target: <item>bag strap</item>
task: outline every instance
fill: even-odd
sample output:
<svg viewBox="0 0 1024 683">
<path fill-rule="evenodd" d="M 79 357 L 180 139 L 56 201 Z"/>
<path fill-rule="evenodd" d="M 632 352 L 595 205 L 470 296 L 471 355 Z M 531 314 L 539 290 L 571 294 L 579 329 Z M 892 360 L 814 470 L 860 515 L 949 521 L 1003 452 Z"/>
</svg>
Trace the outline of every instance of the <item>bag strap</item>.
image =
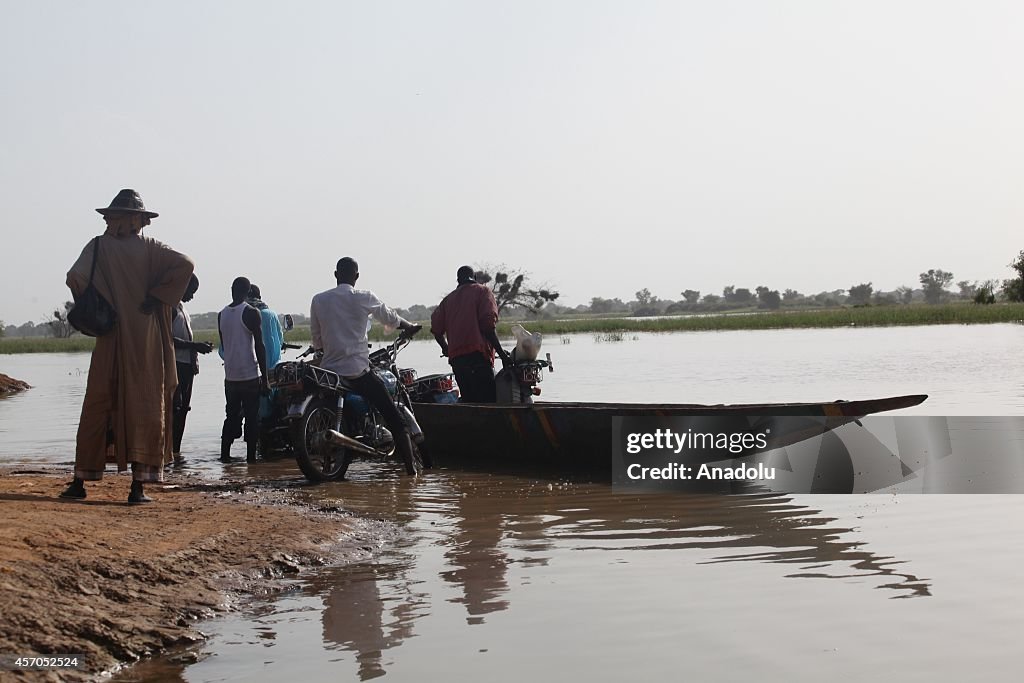
<svg viewBox="0 0 1024 683">
<path fill-rule="evenodd" d="M 89 285 L 91 285 L 94 277 L 98 257 L 100 240 L 100 236 L 97 236 L 94 241 L 94 254 L 92 263 L 89 280 Z"/>
</svg>

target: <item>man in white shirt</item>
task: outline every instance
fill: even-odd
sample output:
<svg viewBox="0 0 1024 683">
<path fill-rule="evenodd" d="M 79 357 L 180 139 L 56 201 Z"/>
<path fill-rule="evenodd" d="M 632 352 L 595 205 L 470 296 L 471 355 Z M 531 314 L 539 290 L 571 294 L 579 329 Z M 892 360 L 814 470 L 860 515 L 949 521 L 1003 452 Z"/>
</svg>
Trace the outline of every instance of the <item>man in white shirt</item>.
<svg viewBox="0 0 1024 683">
<path fill-rule="evenodd" d="M 386 421 L 395 441 L 396 449 L 406 465 L 407 474 L 416 474 L 408 428 L 396 407 L 383 382 L 370 370 L 367 333 L 367 322 L 370 315 L 386 326 L 395 327 L 414 333 L 422 328 L 403 319 L 369 290 L 356 290 L 354 286 L 359 276 L 358 265 L 354 259 L 346 256 L 337 262 L 335 274 L 338 287 L 316 294 L 311 303 L 311 332 L 313 348 L 323 352 L 320 366 L 341 375 L 355 391 L 369 401 Z"/>
</svg>

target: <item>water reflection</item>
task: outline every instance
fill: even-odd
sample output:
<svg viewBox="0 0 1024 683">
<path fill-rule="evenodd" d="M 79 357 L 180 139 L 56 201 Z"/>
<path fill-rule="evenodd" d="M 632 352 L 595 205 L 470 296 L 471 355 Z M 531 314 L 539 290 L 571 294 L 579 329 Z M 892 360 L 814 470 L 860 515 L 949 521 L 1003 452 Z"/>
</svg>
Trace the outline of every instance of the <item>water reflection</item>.
<svg viewBox="0 0 1024 683">
<path fill-rule="evenodd" d="M 441 573 L 441 578 L 461 589 L 461 596 L 451 598 L 450 602 L 464 605 L 467 613 L 466 622 L 471 625 L 484 623 L 484 615 L 507 609 L 510 602 L 503 598 L 508 591 L 507 572 L 509 557 L 500 546 L 509 531 L 507 522 L 510 507 L 498 504 L 481 491 L 473 490 L 468 481 L 461 485 L 456 480 L 451 495 L 455 503 L 452 513 L 453 532 L 446 542 L 449 548 L 444 555 L 450 569 Z"/>
<path fill-rule="evenodd" d="M 426 604 L 426 595 L 413 595 L 409 583 L 393 576 L 391 568 L 381 565 L 360 565 L 341 572 L 330 572 L 312 581 L 309 587 L 313 592 L 324 595 L 324 607 L 322 617 L 324 642 L 327 649 L 338 648 L 356 653 L 359 680 L 367 680 L 385 675 L 382 657 L 385 651 L 397 647 L 412 634 L 413 624 L 420 614 L 419 606 Z M 383 584 L 385 593 L 380 590 Z"/>
<path fill-rule="evenodd" d="M 638 619 L 651 620 L 650 629 L 677 630 L 687 621 L 683 608 L 656 617 L 649 606 L 664 592 L 670 601 L 675 585 L 699 579 L 703 590 L 727 607 L 735 602 L 730 584 L 701 568 L 743 567 L 743 576 L 762 586 L 780 575 L 765 568 L 784 564 L 794 568 L 781 576 L 806 581 L 853 578 L 895 598 L 930 596 L 930 581 L 901 569 L 902 561 L 867 550 L 852 528 L 785 495 L 615 495 L 607 485 L 551 482 L 518 477 L 441 471 L 418 482 L 398 479 L 391 469 L 363 462 L 354 466 L 354 481 L 306 488 L 302 494 L 354 511 L 359 517 L 398 520 L 402 533 L 369 562 L 323 571 L 298 583 L 299 590 L 243 617 L 230 617 L 203 649 L 217 655 L 185 667 L 163 660 L 135 668 L 125 680 L 208 680 L 215 679 L 276 680 L 297 667 L 317 677 L 353 675 L 368 680 L 429 665 L 442 652 L 448 666 L 472 672 L 479 666 L 473 633 L 483 634 L 486 643 L 514 643 L 517 635 L 541 622 L 558 631 L 563 620 L 614 625 Z M 659 577 L 637 583 L 633 597 L 621 594 L 622 565 L 631 577 Z M 418 636 L 429 642 L 424 646 L 410 646 Z M 781 601 L 770 608 L 781 613 L 787 607 Z M 572 595 L 571 608 L 561 598 Z"/>
<path fill-rule="evenodd" d="M 895 590 L 893 597 L 928 596 L 929 583 L 912 574 L 896 571 L 901 561 L 877 555 L 861 548 L 862 543 L 842 538 L 855 530 L 832 525 L 836 520 L 808 507 L 794 504 L 791 498 L 782 495 L 738 496 L 702 495 L 666 495 L 623 500 L 617 495 L 615 503 L 600 511 L 590 508 L 568 510 L 549 508 L 537 515 L 537 521 L 523 520 L 518 524 L 528 535 L 556 537 L 562 544 L 570 543 L 575 551 L 632 551 L 711 550 L 714 556 L 699 563 L 766 562 L 809 565 L 822 571 L 789 574 L 795 578 L 848 578 L 853 575 L 886 577 L 890 581 L 878 587 Z M 548 514 L 562 515 L 558 520 L 543 521 Z M 856 570 L 852 573 L 840 571 L 844 565 Z M 595 519 L 595 512 L 605 513 Z M 830 566 L 834 571 L 823 571 Z"/>
<path fill-rule="evenodd" d="M 341 650 L 355 653 L 359 680 L 368 680 L 386 675 L 384 655 L 387 651 L 396 648 L 413 635 L 413 624 L 420 618 L 429 614 L 430 596 L 410 574 L 416 564 L 418 536 L 402 535 L 385 554 L 387 559 L 332 570 L 315 575 L 304 587 L 304 593 L 323 598 L 322 623 L 323 642 L 326 650 Z M 409 525 L 416 516 L 416 483 L 399 477 L 396 468 L 373 463 L 354 466 L 372 479 L 372 486 L 353 483 L 337 484 L 312 490 L 308 494 L 322 502 L 341 492 L 346 507 L 354 504 L 361 514 Z"/>
<path fill-rule="evenodd" d="M 900 568 L 901 561 L 871 552 L 849 536 L 855 531 L 811 508 L 782 495 L 613 495 L 607 485 L 561 484 L 482 474 L 442 473 L 418 484 L 379 479 L 375 472 L 364 472 L 361 481 L 316 488 L 312 493 L 319 498 L 343 497 L 345 506 L 363 515 L 392 517 L 403 521 L 406 534 L 372 563 L 326 572 L 308 581 L 302 592 L 323 598 L 322 629 L 325 649 L 354 652 L 360 681 L 383 676 L 397 655 L 394 651 L 421 630 L 457 639 L 458 629 L 438 618 L 442 602 L 461 606 L 465 625 L 486 627 L 487 616 L 515 609 L 517 596 L 534 580 L 546 579 L 569 585 L 580 576 L 560 565 L 580 553 L 593 557 L 585 566 L 596 568 L 609 563 L 598 555 L 611 554 L 616 562 L 637 565 L 688 562 L 703 566 L 730 563 L 772 563 L 797 565 L 787 578 L 824 579 L 875 578 L 873 587 L 889 591 L 892 598 L 930 596 L 930 582 Z M 593 614 L 575 614 L 578 619 L 608 619 L 601 595 L 616 586 L 605 585 L 593 595 Z M 445 597 L 437 579 L 457 589 Z M 521 582 L 509 581 L 513 572 Z"/>
</svg>

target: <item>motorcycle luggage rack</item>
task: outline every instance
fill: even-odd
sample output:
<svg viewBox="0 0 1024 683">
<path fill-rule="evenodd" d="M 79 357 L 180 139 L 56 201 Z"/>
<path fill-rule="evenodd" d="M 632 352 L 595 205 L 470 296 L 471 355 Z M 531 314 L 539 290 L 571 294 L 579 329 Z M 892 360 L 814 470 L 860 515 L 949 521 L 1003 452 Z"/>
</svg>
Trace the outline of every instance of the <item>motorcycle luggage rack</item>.
<svg viewBox="0 0 1024 683">
<path fill-rule="evenodd" d="M 276 389 L 302 385 L 302 374 L 301 363 L 294 361 L 285 361 L 270 369 L 269 373 L 269 383 L 271 387 Z"/>
<path fill-rule="evenodd" d="M 348 386 L 339 375 L 331 371 L 312 365 L 306 365 L 305 369 L 307 378 L 313 383 L 323 388 L 336 391 L 340 388 L 348 388 Z"/>
<path fill-rule="evenodd" d="M 411 385 L 414 391 L 449 391 L 453 389 L 452 373 L 438 373 L 417 378 Z"/>
</svg>

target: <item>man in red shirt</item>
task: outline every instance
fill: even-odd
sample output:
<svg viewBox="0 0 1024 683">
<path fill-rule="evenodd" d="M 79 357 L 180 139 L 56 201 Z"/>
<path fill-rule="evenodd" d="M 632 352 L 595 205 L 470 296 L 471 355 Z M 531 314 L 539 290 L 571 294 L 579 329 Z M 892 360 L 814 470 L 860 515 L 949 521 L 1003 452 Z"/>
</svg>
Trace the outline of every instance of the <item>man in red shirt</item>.
<svg viewBox="0 0 1024 683">
<path fill-rule="evenodd" d="M 493 368 L 495 351 L 501 358 L 504 365 L 510 361 L 509 354 L 503 350 L 494 329 L 498 318 L 497 306 L 491 289 L 475 281 L 473 267 L 463 266 L 457 270 L 457 287 L 442 300 L 431 316 L 431 330 L 444 355 L 448 357 L 460 389 L 462 402 L 494 403 L 497 399 Z"/>
</svg>

